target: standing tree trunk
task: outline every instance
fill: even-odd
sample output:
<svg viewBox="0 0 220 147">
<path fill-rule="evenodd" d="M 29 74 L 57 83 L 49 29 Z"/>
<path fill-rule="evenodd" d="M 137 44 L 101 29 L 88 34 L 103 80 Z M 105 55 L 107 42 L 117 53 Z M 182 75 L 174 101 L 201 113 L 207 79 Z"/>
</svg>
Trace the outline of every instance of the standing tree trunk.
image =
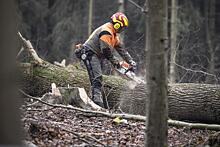
<svg viewBox="0 0 220 147">
<path fill-rule="evenodd" d="M 209 1 L 205 1 L 205 14 L 206 30 L 206 39 L 208 47 L 209 59 L 209 64 L 208 69 L 209 73 L 214 74 L 215 74 L 215 64 L 214 60 L 215 56 L 215 48 L 214 41 L 215 25 L 215 8 L 216 4 L 215 0 L 211 0 Z M 209 83 L 214 83 L 216 82 L 214 78 L 209 76 L 206 77 L 206 82 Z"/>
<path fill-rule="evenodd" d="M 176 21 L 177 13 L 177 4 L 178 0 L 171 0 L 171 33 L 170 37 L 171 39 L 170 56 L 170 63 L 169 78 L 169 82 L 171 83 L 175 83 L 176 81 L 175 61 L 176 59 L 176 49 L 177 27 L 177 22 L 176 24 L 177 20 Z"/>
<path fill-rule="evenodd" d="M 167 98 L 167 84 L 166 77 L 167 69 L 166 52 L 167 46 L 166 48 L 167 34 L 167 25 L 166 21 L 167 17 L 167 0 L 149 0 L 149 19 L 147 23 L 148 30 L 147 39 L 149 39 L 147 42 L 147 48 L 149 51 L 148 55 L 149 55 L 149 63 L 147 70 L 148 74 L 147 79 L 147 86 L 149 90 L 149 100 L 147 114 L 147 118 L 146 127 L 147 125 L 146 134 L 146 141 L 145 145 L 148 147 L 163 147 L 168 146 L 167 141 L 167 121 L 168 117 Z"/>
<path fill-rule="evenodd" d="M 91 34 L 92 30 L 92 23 L 93 9 L 93 0 L 90 0 L 89 3 L 89 15 L 88 28 L 88 36 Z"/>
<path fill-rule="evenodd" d="M 16 23 L 16 18 L 15 20 L 16 12 L 15 0 L 2 0 L 0 3 L 0 17 L 2 22 L 0 24 L 0 30 L 1 34 L 0 39 L 0 45 L 1 51 L 0 56 L 0 68 L 1 66 L 0 75 L 0 83 L 1 81 L 0 90 L 0 120 L 1 118 L 0 125 L 0 146 L 21 146 L 21 133 L 20 126 L 19 105 L 20 99 L 18 99 L 16 94 L 15 77 L 18 76 L 15 72 L 15 50 L 18 49 L 18 44 L 16 36 L 16 30 L 17 32 Z"/>
<path fill-rule="evenodd" d="M 119 6 L 118 11 L 124 13 L 124 0 L 118 0 Z M 124 43 L 124 34 L 120 34 L 120 37 L 121 43 L 125 44 Z"/>
</svg>

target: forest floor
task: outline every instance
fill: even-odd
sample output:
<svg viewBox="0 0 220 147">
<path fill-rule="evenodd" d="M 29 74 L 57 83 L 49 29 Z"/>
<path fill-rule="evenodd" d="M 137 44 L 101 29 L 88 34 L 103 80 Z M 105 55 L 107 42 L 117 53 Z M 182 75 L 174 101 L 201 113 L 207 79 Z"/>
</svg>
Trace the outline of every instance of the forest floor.
<svg viewBox="0 0 220 147">
<path fill-rule="evenodd" d="M 53 108 L 43 105 L 36 104 L 32 105 L 26 105 L 21 108 L 22 112 L 22 123 L 24 130 L 24 140 L 29 143 L 31 142 L 35 145 L 41 147 L 47 147 L 54 146 L 58 147 L 69 146 L 73 147 L 96 146 L 114 146 L 118 147 L 131 146 L 144 146 L 145 123 L 141 121 L 128 120 L 122 123 L 117 123 L 113 121 L 114 119 L 101 116 L 95 116 L 92 114 L 86 114 L 82 112 L 60 108 Z M 181 147 L 198 146 L 204 143 L 210 136 L 217 132 L 214 131 L 206 130 L 191 129 L 183 127 L 178 128 L 176 127 L 169 126 L 168 133 L 168 143 L 170 147 Z"/>
</svg>

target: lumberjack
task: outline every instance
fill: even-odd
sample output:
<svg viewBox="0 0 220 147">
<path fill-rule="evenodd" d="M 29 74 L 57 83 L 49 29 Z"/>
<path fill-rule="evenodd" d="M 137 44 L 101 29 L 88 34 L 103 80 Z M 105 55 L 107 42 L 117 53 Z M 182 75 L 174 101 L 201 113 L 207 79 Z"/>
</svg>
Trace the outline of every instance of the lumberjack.
<svg viewBox="0 0 220 147">
<path fill-rule="evenodd" d="M 124 48 L 123 50 L 122 44 L 119 39 L 119 33 L 123 32 L 128 26 L 128 18 L 122 13 L 118 12 L 114 14 L 113 14 L 109 22 L 106 23 L 94 30 L 87 40 L 83 45 L 78 45 L 76 46 L 77 48 L 75 52 L 76 56 L 83 61 L 87 69 L 91 85 L 92 95 L 92 100 L 97 104 L 102 107 L 104 107 L 102 95 L 101 93 L 102 81 L 101 60 L 104 58 L 108 59 L 115 68 L 121 68 L 121 65 L 119 61 L 112 53 L 114 49 L 118 52 L 121 57 L 129 64 L 129 71 L 134 70 L 136 67 L 136 63 L 130 55 Z M 125 75 L 128 72 L 126 71 Z"/>
</svg>

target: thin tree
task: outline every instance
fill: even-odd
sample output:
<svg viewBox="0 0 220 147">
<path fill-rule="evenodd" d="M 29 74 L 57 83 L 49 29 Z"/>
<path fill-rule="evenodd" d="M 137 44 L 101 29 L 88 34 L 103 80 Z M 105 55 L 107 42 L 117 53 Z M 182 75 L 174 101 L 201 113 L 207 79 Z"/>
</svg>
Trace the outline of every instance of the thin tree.
<svg viewBox="0 0 220 147">
<path fill-rule="evenodd" d="M 119 6 L 118 11 L 124 13 L 125 12 L 124 7 L 124 0 L 118 0 L 118 2 Z M 123 44 L 124 42 L 124 34 L 120 34 L 120 39 Z"/>
<path fill-rule="evenodd" d="M 171 40 L 169 41 L 171 41 L 170 48 L 170 63 L 169 78 L 169 82 L 171 83 L 175 83 L 176 79 L 176 70 L 175 66 L 176 54 L 176 42 L 177 38 L 176 40 L 177 34 L 177 19 L 176 21 L 177 13 L 177 4 L 178 0 L 171 0 L 171 32 L 170 36 Z"/>
<path fill-rule="evenodd" d="M 167 48 L 167 0 L 149 0 L 149 5 L 148 3 L 149 9 L 148 16 L 146 24 L 147 24 L 147 36 L 146 41 L 147 43 L 146 48 L 147 56 L 146 62 L 148 62 L 147 69 L 147 87 L 149 90 L 149 100 L 147 108 L 147 116 L 146 127 L 147 125 L 146 134 L 146 139 L 145 146 L 150 147 L 163 147 L 167 146 L 167 117 L 168 119 L 167 112 L 168 114 L 167 105 L 167 82 L 166 78 L 167 74 L 167 60 L 166 62 L 167 54 L 166 52 Z"/>
<path fill-rule="evenodd" d="M 89 19 L 88 24 L 88 36 L 91 34 L 92 30 L 92 23 L 93 9 L 93 0 L 90 0 L 89 3 L 89 17 L 88 21 Z"/>
<path fill-rule="evenodd" d="M 214 43 L 215 29 L 215 10 L 216 2 L 215 0 L 211 0 L 209 1 L 205 1 L 205 14 L 206 30 L 206 39 L 208 47 L 209 59 L 209 65 L 208 67 L 209 73 L 214 74 L 215 72 L 215 60 L 214 62 L 215 54 L 215 47 Z M 207 76 L 206 78 L 206 82 L 209 83 L 214 83 L 215 79 L 212 78 L 214 77 Z"/>
</svg>

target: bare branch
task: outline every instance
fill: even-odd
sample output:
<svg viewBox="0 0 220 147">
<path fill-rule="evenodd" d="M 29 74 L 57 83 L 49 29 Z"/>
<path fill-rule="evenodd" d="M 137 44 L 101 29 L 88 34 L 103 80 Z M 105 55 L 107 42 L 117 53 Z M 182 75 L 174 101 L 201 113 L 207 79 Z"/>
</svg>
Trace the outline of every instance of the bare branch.
<svg viewBox="0 0 220 147">
<path fill-rule="evenodd" d="M 220 125 L 216 124 L 211 124 L 195 123 L 190 123 L 181 121 L 173 120 L 169 119 L 168 122 L 168 124 L 174 126 L 178 126 L 187 127 L 193 129 L 191 128 L 196 129 L 203 129 L 216 130 L 220 130 Z"/>
<path fill-rule="evenodd" d="M 142 7 L 136 3 L 132 0 L 127 0 L 142 11 L 140 12 L 147 13 L 147 10 L 146 10 Z"/>
<path fill-rule="evenodd" d="M 196 70 L 190 69 L 176 63 L 172 63 L 179 67 L 187 71 L 188 73 L 188 71 L 196 73 L 202 73 L 202 74 L 214 77 L 216 81 L 218 81 L 218 77 L 216 75 L 200 70 Z"/>
<path fill-rule="evenodd" d="M 145 12 L 148 12 L 149 6 L 148 4 L 148 0 L 146 0 L 144 4 L 144 8 Z"/>
<path fill-rule="evenodd" d="M 17 59 L 24 50 L 24 47 L 22 46 L 16 57 Z"/>
</svg>

